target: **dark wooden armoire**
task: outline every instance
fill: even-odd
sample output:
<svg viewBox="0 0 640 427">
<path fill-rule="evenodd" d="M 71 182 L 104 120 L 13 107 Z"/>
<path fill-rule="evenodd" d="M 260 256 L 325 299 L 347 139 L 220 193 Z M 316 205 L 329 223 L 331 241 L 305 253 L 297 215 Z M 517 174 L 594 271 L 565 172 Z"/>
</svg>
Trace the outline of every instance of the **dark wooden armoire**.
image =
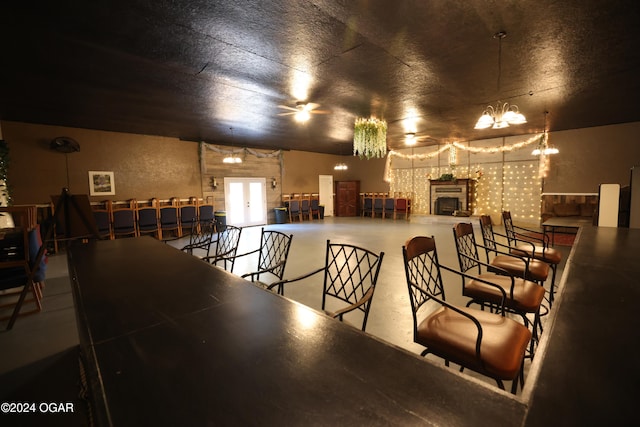
<svg viewBox="0 0 640 427">
<path fill-rule="evenodd" d="M 359 212 L 359 203 L 360 181 L 335 181 L 335 215 L 339 217 L 358 216 Z"/>
</svg>

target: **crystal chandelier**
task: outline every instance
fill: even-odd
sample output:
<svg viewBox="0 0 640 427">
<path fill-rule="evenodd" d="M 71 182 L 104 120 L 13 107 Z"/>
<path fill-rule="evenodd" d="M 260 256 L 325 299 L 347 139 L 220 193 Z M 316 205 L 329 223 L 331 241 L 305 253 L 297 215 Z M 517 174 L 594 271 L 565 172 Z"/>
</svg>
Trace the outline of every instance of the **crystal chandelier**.
<svg viewBox="0 0 640 427">
<path fill-rule="evenodd" d="M 496 105 L 488 105 L 484 110 L 481 116 L 478 120 L 474 128 L 477 129 L 485 129 L 489 128 L 496 129 L 502 129 L 514 125 L 526 123 L 526 119 L 524 115 L 520 113 L 516 105 L 512 105 L 498 101 Z M 493 36 L 499 40 L 498 65 L 497 85 L 498 93 L 500 92 L 501 72 L 501 53 L 502 39 L 506 36 L 506 32 L 500 31 Z"/>
<path fill-rule="evenodd" d="M 365 158 L 369 159 L 375 157 L 380 158 L 385 156 L 387 151 L 386 141 L 387 125 L 386 121 L 374 118 L 358 118 L 355 122 L 354 129 L 353 154 L 357 155 L 361 158 Z"/>
</svg>

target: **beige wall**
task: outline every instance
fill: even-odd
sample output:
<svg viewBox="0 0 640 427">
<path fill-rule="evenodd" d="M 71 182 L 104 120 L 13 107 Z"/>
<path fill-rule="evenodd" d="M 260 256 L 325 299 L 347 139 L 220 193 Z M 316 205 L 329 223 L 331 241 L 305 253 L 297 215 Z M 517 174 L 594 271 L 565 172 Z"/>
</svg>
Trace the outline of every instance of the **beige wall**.
<svg viewBox="0 0 640 427">
<path fill-rule="evenodd" d="M 357 157 L 349 156 L 342 156 L 296 151 L 286 151 L 284 155 L 284 166 L 282 190 L 283 194 L 302 192 L 313 193 L 319 191 L 318 175 L 332 175 L 335 181 L 359 180 L 361 192 L 389 192 L 389 185 L 383 179 L 385 159 L 361 160 Z M 339 162 L 344 163 L 349 167 L 346 171 L 338 171 L 333 168 Z"/>
<path fill-rule="evenodd" d="M 551 165 L 548 176 L 545 180 L 543 191 L 549 193 L 597 193 L 599 184 L 604 183 L 617 183 L 623 186 L 629 185 L 631 166 L 640 165 L 640 122 L 556 132 L 550 133 L 549 142 L 560 150 L 559 154 L 551 156 Z"/>
<path fill-rule="evenodd" d="M 60 194 L 62 188 L 68 186 L 72 194 L 89 194 L 88 171 L 114 171 L 116 195 L 110 196 L 90 197 L 94 201 L 109 199 L 116 200 L 139 199 L 202 196 L 198 154 L 198 144 L 165 137 L 139 135 L 13 122 L 2 122 L 2 133 L 9 146 L 10 163 L 8 177 L 14 204 L 48 203 L 50 195 Z M 59 136 L 71 137 L 80 144 L 80 152 L 65 154 L 49 149 L 49 142 Z M 67 183 L 67 161 L 69 178 Z"/>
</svg>

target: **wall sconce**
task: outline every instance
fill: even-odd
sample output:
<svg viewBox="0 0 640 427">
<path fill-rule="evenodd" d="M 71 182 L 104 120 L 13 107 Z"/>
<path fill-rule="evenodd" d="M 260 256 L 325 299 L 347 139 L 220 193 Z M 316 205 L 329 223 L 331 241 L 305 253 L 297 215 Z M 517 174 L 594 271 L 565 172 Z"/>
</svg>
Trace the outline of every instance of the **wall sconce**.
<svg viewBox="0 0 640 427">
<path fill-rule="evenodd" d="M 276 190 L 275 189 L 277 185 L 277 182 L 275 177 L 272 177 L 271 184 L 272 189 Z"/>
<path fill-rule="evenodd" d="M 216 190 L 218 185 L 216 180 L 214 176 L 210 177 L 209 186 L 210 184 L 211 189 L 215 191 Z"/>
</svg>

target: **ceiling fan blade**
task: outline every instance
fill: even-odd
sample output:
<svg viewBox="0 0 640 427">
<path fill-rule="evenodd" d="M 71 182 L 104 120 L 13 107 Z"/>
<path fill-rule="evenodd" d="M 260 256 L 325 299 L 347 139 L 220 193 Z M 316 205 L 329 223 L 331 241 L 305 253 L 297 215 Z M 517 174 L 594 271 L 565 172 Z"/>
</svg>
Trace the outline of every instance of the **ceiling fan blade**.
<svg viewBox="0 0 640 427">
<path fill-rule="evenodd" d="M 319 107 L 320 105 L 321 104 L 313 103 L 306 103 L 305 105 L 305 109 L 309 110 L 313 110 Z"/>
<path fill-rule="evenodd" d="M 279 108 L 281 108 L 289 110 L 296 112 L 299 111 L 298 109 L 294 108 L 284 105 L 278 105 Z"/>
<path fill-rule="evenodd" d="M 328 110 L 312 110 L 308 112 L 312 114 L 329 114 L 332 112 Z"/>
<path fill-rule="evenodd" d="M 279 113 L 276 115 L 280 116 L 293 115 L 297 113 L 297 111 L 295 112 L 287 112 Z"/>
</svg>

